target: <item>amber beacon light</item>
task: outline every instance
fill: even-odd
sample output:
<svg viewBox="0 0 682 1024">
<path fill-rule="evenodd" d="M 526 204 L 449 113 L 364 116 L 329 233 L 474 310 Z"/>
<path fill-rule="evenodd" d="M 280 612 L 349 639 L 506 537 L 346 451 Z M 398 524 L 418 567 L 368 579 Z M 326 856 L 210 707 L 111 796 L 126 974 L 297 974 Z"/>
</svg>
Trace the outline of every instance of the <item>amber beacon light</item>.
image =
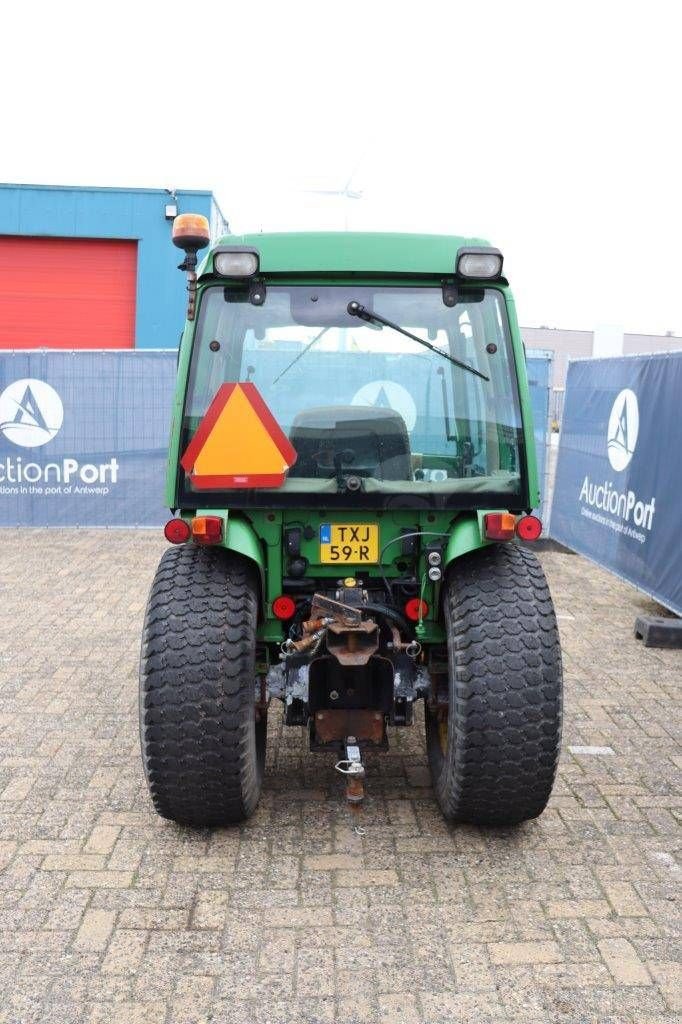
<svg viewBox="0 0 682 1024">
<path fill-rule="evenodd" d="M 198 250 L 208 245 L 210 238 L 209 222 L 205 216 L 197 214 L 188 213 L 176 216 L 173 221 L 172 236 L 173 243 L 178 247 L 186 251 L 190 249 Z"/>
<path fill-rule="evenodd" d="M 187 319 L 192 322 L 195 316 L 197 283 L 196 267 L 198 250 L 207 246 L 210 240 L 210 233 L 209 222 L 204 215 L 188 213 L 176 216 L 173 222 L 172 233 L 173 244 L 185 251 L 185 258 L 178 268 L 187 272 L 187 290 L 188 294 L 187 309 Z"/>
</svg>

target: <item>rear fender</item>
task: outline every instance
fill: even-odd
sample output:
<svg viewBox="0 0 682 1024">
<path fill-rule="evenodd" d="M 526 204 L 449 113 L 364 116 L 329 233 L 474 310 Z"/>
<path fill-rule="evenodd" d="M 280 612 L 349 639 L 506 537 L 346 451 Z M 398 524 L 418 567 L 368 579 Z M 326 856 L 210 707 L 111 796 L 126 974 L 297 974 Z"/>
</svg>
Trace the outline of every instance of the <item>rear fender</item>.
<svg viewBox="0 0 682 1024">
<path fill-rule="evenodd" d="M 222 546 L 227 550 L 234 551 L 255 564 L 257 569 L 260 582 L 260 593 L 261 615 L 264 610 L 265 580 L 265 558 L 258 538 L 251 525 L 244 520 L 236 517 L 231 517 L 227 510 L 201 509 L 196 512 L 196 516 L 218 516 L 223 522 L 222 539 Z"/>
<path fill-rule="evenodd" d="M 474 550 L 488 546 L 491 542 L 485 537 L 484 528 L 484 521 L 485 511 L 478 511 L 459 516 L 451 530 L 444 557 L 445 568 L 460 557 Z"/>
</svg>

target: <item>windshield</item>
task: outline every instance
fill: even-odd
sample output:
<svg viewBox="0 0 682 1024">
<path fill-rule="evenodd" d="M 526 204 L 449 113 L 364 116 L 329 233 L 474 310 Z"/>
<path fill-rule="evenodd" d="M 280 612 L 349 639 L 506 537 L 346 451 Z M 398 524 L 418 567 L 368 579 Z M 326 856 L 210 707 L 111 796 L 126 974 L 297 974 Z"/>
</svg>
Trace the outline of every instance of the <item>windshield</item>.
<svg viewBox="0 0 682 1024">
<path fill-rule="evenodd" d="M 297 457 L 277 487 L 237 488 L 230 493 L 230 505 L 290 506 L 304 494 L 321 496 L 318 505 L 351 504 L 336 498 L 354 492 L 352 504 L 386 504 L 372 499 L 387 495 L 402 496 L 402 507 L 483 507 L 494 495 L 506 507 L 521 507 L 522 428 L 514 366 L 503 296 L 497 289 L 460 289 L 454 305 L 446 305 L 440 287 L 310 286 L 268 286 L 263 303 L 256 306 L 242 287 L 211 287 L 203 294 L 194 344 L 184 413 L 181 448 L 184 452 L 222 384 L 250 382 L 292 445 Z M 183 474 L 182 499 L 196 501 L 197 491 L 190 476 Z M 378 318 L 362 319 L 352 314 L 353 302 Z"/>
</svg>

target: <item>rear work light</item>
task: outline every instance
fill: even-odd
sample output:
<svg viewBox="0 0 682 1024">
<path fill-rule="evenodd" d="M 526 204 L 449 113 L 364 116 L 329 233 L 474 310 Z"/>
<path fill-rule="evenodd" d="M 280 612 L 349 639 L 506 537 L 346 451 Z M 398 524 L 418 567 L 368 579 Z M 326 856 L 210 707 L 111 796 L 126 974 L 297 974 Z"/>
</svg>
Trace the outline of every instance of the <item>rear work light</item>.
<svg viewBox="0 0 682 1024">
<path fill-rule="evenodd" d="M 173 518 L 167 522 L 164 528 L 164 536 L 170 543 L 179 544 L 186 542 L 190 538 L 191 532 L 189 525 L 183 519 Z"/>
<path fill-rule="evenodd" d="M 542 523 L 540 519 L 533 515 L 527 515 L 520 518 L 516 525 L 516 532 L 520 539 L 527 541 L 534 541 L 538 539 L 542 532 Z"/>
<path fill-rule="evenodd" d="M 503 257 L 500 251 L 491 247 L 470 247 L 458 249 L 456 261 L 456 273 L 461 277 L 472 279 L 480 279 L 487 280 L 499 278 L 502 271 Z"/>
<path fill-rule="evenodd" d="M 484 516 L 484 530 L 486 538 L 492 540 L 504 541 L 514 539 L 516 528 L 516 517 L 510 513 L 489 513 Z"/>
<path fill-rule="evenodd" d="M 240 248 L 229 249 L 216 252 L 214 259 L 214 269 L 216 274 L 227 277 L 240 278 L 251 277 L 257 273 L 259 268 L 259 255 L 256 249 Z"/>
<path fill-rule="evenodd" d="M 404 607 L 405 616 L 411 621 L 418 621 L 428 615 L 429 609 L 428 603 L 419 598 L 414 597 L 408 600 Z"/>
<path fill-rule="evenodd" d="M 292 597 L 285 595 L 280 595 L 272 601 L 272 610 L 275 617 L 282 621 L 286 621 L 294 616 L 296 609 L 296 604 Z"/>
<path fill-rule="evenodd" d="M 192 524 L 192 536 L 194 541 L 198 544 L 218 544 L 222 539 L 222 519 L 217 516 L 200 516 L 193 519 Z"/>
</svg>

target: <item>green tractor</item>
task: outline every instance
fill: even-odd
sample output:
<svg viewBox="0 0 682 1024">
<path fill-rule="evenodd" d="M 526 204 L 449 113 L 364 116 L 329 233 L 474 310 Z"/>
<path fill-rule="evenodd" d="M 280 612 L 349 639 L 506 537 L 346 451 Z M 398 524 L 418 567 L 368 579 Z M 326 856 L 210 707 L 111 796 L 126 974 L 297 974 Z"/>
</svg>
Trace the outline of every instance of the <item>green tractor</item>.
<svg viewBox="0 0 682 1024">
<path fill-rule="evenodd" d="M 244 821 L 256 809 L 263 781 L 269 702 L 281 700 L 285 725 L 307 728 L 311 751 L 335 753 L 351 801 L 362 800 L 366 753 L 388 748 L 388 728 L 412 725 L 416 701 L 423 699 L 427 749 L 435 796 L 447 819 L 484 825 L 511 825 L 541 814 L 551 793 L 559 753 L 562 711 L 561 653 L 553 606 L 543 572 L 529 544 L 541 533 L 537 471 L 524 351 L 500 252 L 481 240 L 447 236 L 345 233 L 262 234 L 224 237 L 197 266 L 197 252 L 210 241 L 205 218 L 184 214 L 174 221 L 173 241 L 184 250 L 189 293 L 187 322 L 182 336 L 168 461 L 167 504 L 175 514 L 164 529 L 171 546 L 158 566 L 146 611 L 140 671 L 140 724 L 144 768 L 154 806 L 161 816 L 197 827 Z"/>
</svg>

